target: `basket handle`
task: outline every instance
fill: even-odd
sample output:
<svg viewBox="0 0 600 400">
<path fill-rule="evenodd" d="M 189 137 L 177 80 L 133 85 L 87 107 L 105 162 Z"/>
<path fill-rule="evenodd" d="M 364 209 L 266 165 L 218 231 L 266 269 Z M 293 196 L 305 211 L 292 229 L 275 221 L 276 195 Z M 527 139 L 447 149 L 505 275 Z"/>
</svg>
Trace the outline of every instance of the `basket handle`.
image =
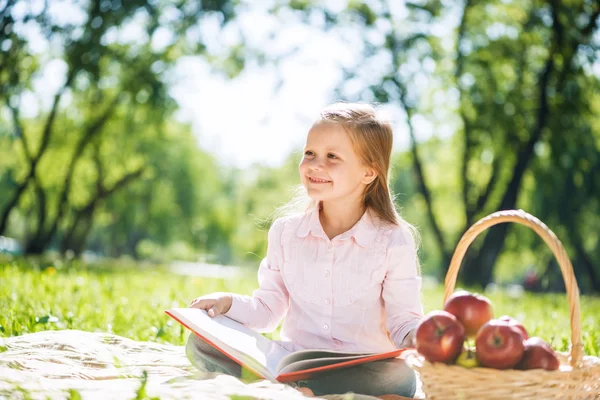
<svg viewBox="0 0 600 400">
<path fill-rule="evenodd" d="M 551 230 L 540 220 L 522 210 L 507 210 L 493 213 L 481 219 L 474 224 L 464 233 L 459 242 L 452 257 L 448 271 L 445 278 L 445 289 L 443 305 L 454 290 L 459 269 L 464 256 L 469 246 L 480 233 L 492 226 L 505 222 L 515 222 L 527 226 L 535 231 L 551 249 L 559 264 L 565 284 L 570 313 L 571 337 L 571 344 L 569 362 L 575 368 L 580 366 L 583 355 L 583 345 L 581 339 L 580 314 L 579 291 L 572 265 L 561 242 Z"/>
</svg>

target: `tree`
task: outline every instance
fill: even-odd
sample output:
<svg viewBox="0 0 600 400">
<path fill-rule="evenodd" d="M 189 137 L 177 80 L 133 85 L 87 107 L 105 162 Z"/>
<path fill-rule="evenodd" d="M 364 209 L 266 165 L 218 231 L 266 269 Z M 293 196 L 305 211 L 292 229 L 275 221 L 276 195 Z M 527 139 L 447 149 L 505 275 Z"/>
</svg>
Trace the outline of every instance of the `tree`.
<svg viewBox="0 0 600 400">
<path fill-rule="evenodd" d="M 21 146 L 23 167 L 8 172 L 10 182 L 14 182 L 14 187 L 0 210 L 0 234 L 6 230 L 10 215 L 28 191 L 35 199 L 31 204 L 35 210 L 36 217 L 25 247 L 27 253 L 40 253 L 47 248 L 70 209 L 74 178 L 81 160 L 91 143 L 102 140 L 119 109 L 134 110 L 142 105 L 157 121 L 169 117 L 174 109 L 174 103 L 167 93 L 166 81 L 171 67 L 182 53 L 198 54 L 204 51 L 202 41 L 194 36 L 187 37 L 186 33 L 198 27 L 205 15 L 218 14 L 222 23 L 227 23 L 235 14 L 231 3 L 227 1 L 200 2 L 193 5 L 185 5 L 180 1 L 148 2 L 139 0 L 130 2 L 94 1 L 83 4 L 73 4 L 84 17 L 82 23 L 63 23 L 55 21 L 48 9 L 49 3 L 41 10 L 11 1 L 5 2 L 0 11 L 0 47 L 10 49 L 0 60 L 0 96 L 11 113 L 15 139 Z M 25 124 L 20 114 L 24 97 L 31 93 L 32 81 L 45 62 L 59 62 L 64 67 L 65 77 L 54 97 L 48 113 L 39 115 L 44 119 L 39 137 L 27 127 L 34 124 Z M 49 186 L 39 166 L 48 161 L 49 152 L 61 142 L 64 150 L 59 152 L 65 161 L 62 177 Z M 33 24 L 56 49 L 53 53 L 36 54 L 23 32 L 27 24 Z M 143 29 L 135 40 L 118 40 L 119 32 L 132 24 Z M 63 125 L 70 125 L 78 135 L 66 131 L 67 139 L 57 137 L 57 120 Z M 159 35 L 171 37 L 166 44 L 155 44 Z M 103 187 L 104 198 L 114 192 Z M 169 18 L 174 13 L 179 17 Z"/>
<path fill-rule="evenodd" d="M 360 51 L 355 63 L 348 66 L 338 93 L 343 98 L 394 104 L 403 112 L 409 137 L 415 186 L 426 205 L 428 227 L 441 255 L 441 275 L 446 271 L 450 254 L 462 233 L 478 219 L 496 210 L 517 208 L 529 204 L 535 210 L 537 206 L 527 196 L 542 202 L 524 183 L 526 177 L 544 170 L 541 178 L 558 184 L 555 165 L 543 161 L 539 149 L 550 145 L 553 158 L 585 156 L 578 172 L 596 165 L 598 128 L 597 117 L 585 110 L 592 110 L 598 88 L 598 80 L 590 68 L 597 60 L 599 2 L 581 0 L 564 5 L 556 1 L 533 1 L 522 3 L 464 1 L 460 4 L 447 4 L 434 0 L 405 3 L 392 7 L 392 3 L 383 1 L 368 2 L 350 1 L 344 11 L 334 12 L 314 2 L 296 2 L 296 9 L 306 14 L 321 13 L 325 22 L 325 28 L 353 43 Z M 452 212 L 462 209 L 462 223 L 450 231 L 440 195 L 436 189 L 440 184 L 432 173 L 436 160 L 427 160 L 416 138 L 414 123 L 418 120 L 429 120 L 438 126 L 454 124 L 456 116 L 459 123 L 452 140 L 438 141 L 442 146 L 455 145 L 457 137 L 461 139 L 458 164 L 446 164 L 445 169 L 458 167 L 460 197 Z M 493 271 L 510 230 L 510 225 L 502 224 L 490 229 L 468 252 L 460 277 L 465 284 L 485 286 L 493 279 Z M 588 184 L 579 184 L 577 199 L 554 204 L 554 213 L 559 216 L 568 203 L 594 211 L 595 182 L 591 177 Z M 588 239 L 578 240 L 577 233 L 571 235 L 579 262 L 576 269 L 596 281 L 589 251 L 596 243 Z M 585 232 L 584 224 L 572 208 L 556 222 L 569 231 Z M 568 125 L 572 140 L 587 147 L 588 153 L 569 151 L 573 146 L 556 145 Z M 443 28 L 455 15 L 459 15 L 452 46 L 443 35 Z M 539 217 L 551 219 L 554 214 L 547 210 Z M 564 108 L 566 104 L 575 99 L 577 106 Z M 458 103 L 452 101 L 455 92 L 458 96 Z M 441 146 L 436 154 L 444 153 Z"/>
<path fill-rule="evenodd" d="M 469 75 L 475 80 L 468 90 L 461 86 L 461 102 L 464 144 L 463 189 L 467 225 L 471 224 L 476 216 L 498 209 L 512 209 L 518 206 L 523 187 L 523 181 L 538 156 L 535 150 L 545 143 L 555 142 L 562 133 L 560 120 L 566 115 L 582 120 L 581 129 L 572 129 L 572 139 L 584 142 L 591 139 L 590 116 L 585 114 L 598 82 L 585 69 L 577 53 L 583 54 L 597 28 L 600 5 L 595 2 L 581 1 L 566 7 L 555 1 L 545 2 L 534 1 L 527 5 L 526 11 L 508 6 L 498 6 L 496 13 L 490 13 L 485 6 L 467 2 L 464 7 L 462 24 L 467 25 L 463 39 L 476 43 L 475 38 L 483 35 L 492 15 L 502 23 L 513 29 L 514 35 L 489 36 L 480 46 L 474 45 L 472 53 L 462 55 L 463 42 L 458 43 L 458 54 L 464 61 L 459 80 Z M 467 283 L 485 285 L 492 280 L 493 268 L 502 249 L 509 227 L 506 223 L 490 229 L 480 247 L 463 269 L 462 279 Z M 483 185 L 475 185 L 468 172 L 474 167 L 481 167 L 481 154 L 491 152 L 494 159 L 488 179 Z M 560 104 L 573 90 L 581 92 L 578 107 L 565 110 Z M 556 182 L 555 169 L 553 164 L 546 169 L 546 180 Z M 565 148 L 553 147 L 555 154 L 565 155 Z M 571 17 L 582 22 L 578 25 L 567 24 Z M 581 194 L 589 201 L 591 192 Z M 560 213 L 564 203 L 552 212 Z M 502 106 L 500 114 L 496 108 Z"/>
<path fill-rule="evenodd" d="M 97 224 L 90 234 L 89 247 L 115 257 L 126 254 L 139 258 L 148 257 L 160 258 L 160 253 L 164 254 L 164 261 L 169 244 L 180 242 L 188 243 L 199 253 L 210 249 L 218 243 L 228 243 L 228 234 L 221 231 L 226 228 L 214 221 L 215 215 L 223 204 L 225 179 L 220 167 L 211 156 L 199 148 L 189 126 L 170 122 L 160 131 L 160 139 L 147 140 L 144 150 L 145 167 L 144 178 L 134 182 L 106 200 L 98 207 Z M 123 144 L 119 140 L 110 143 Z M 92 189 L 85 193 L 94 193 Z"/>
</svg>

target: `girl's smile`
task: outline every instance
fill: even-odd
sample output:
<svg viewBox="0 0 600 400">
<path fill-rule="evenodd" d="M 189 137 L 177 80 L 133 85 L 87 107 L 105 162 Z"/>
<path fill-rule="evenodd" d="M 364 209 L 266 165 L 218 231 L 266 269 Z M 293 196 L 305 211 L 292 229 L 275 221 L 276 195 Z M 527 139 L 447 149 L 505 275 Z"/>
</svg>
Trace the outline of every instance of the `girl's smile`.
<svg viewBox="0 0 600 400">
<path fill-rule="evenodd" d="M 331 183 L 331 181 L 329 180 L 322 179 L 314 177 L 309 176 L 308 178 L 310 183 L 317 184 L 322 184 Z"/>
</svg>

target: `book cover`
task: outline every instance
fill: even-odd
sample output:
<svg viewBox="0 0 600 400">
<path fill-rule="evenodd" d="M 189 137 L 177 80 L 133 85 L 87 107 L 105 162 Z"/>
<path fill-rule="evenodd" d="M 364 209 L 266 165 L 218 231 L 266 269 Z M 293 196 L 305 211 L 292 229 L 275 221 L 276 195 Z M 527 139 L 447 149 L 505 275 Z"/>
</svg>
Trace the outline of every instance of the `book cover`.
<svg viewBox="0 0 600 400">
<path fill-rule="evenodd" d="M 396 349 L 388 352 L 378 353 L 364 353 L 344 352 L 321 349 L 310 349 L 302 350 L 291 353 L 276 342 L 270 340 L 259 333 L 228 317 L 221 315 L 210 318 L 205 310 L 193 308 L 176 308 L 164 311 L 170 316 L 223 354 L 258 376 L 272 381 L 287 382 L 309 379 L 318 374 L 322 374 L 335 370 L 374 361 L 398 357 L 407 349 Z"/>
</svg>

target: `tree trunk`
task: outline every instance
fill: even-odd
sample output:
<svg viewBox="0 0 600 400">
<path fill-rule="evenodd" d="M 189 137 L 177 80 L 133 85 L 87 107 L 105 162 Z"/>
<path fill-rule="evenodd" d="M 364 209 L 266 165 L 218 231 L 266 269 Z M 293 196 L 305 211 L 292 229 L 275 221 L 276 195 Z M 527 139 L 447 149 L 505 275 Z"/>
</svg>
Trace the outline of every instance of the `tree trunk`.
<svg viewBox="0 0 600 400">
<path fill-rule="evenodd" d="M 554 51 L 551 51 L 539 81 L 539 87 L 540 99 L 536 125 L 529 140 L 518 154 L 516 163 L 512 173 L 510 181 L 503 195 L 498 210 L 504 210 L 515 209 L 522 180 L 530 161 L 533 157 L 535 145 L 539 140 L 548 118 L 548 103 L 547 96 L 549 80 L 554 64 Z M 507 224 L 501 224 L 490 228 L 485 236 L 483 244 L 474 257 L 468 258 L 462 270 L 461 280 L 468 285 L 473 285 L 485 288 L 492 281 L 493 269 L 497 259 L 503 247 L 508 228 Z"/>
<path fill-rule="evenodd" d="M 447 249 L 443 234 L 438 224 L 433 211 L 433 203 L 431 193 L 426 183 L 422 164 L 419 156 L 412 126 L 410 122 L 410 113 L 409 115 L 409 130 L 411 133 L 411 148 L 413 163 L 413 168 L 418 184 L 419 190 L 423 196 L 427 205 L 427 215 L 439 248 L 440 249 L 441 261 L 442 266 L 449 266 L 450 262 L 450 255 Z"/>
<path fill-rule="evenodd" d="M 85 245 L 89 236 L 89 234 L 93 225 L 93 214 L 84 219 L 82 227 L 79 232 L 72 244 L 72 250 L 74 253 L 75 257 L 80 257 L 85 249 Z"/>
<path fill-rule="evenodd" d="M 473 186 L 469 178 L 468 171 L 468 166 L 472 147 L 471 132 L 471 124 L 465 112 L 465 107 L 459 105 L 459 109 L 460 115 L 463 125 L 463 156 L 461 168 L 462 190 L 462 197 L 464 206 L 466 226 L 470 226 L 473 215 L 475 211 L 469 201 L 469 193 Z M 464 68 L 464 55 L 461 48 L 466 31 L 467 23 L 467 14 L 472 4 L 472 0 L 466 0 L 464 5 L 460 23 L 459 24 L 457 39 L 455 48 L 456 56 L 456 67 L 454 77 L 455 84 L 458 89 L 459 95 L 459 104 L 461 102 L 464 95 L 460 81 Z M 449 266 L 449 262 L 444 264 L 446 271 Z"/>
<path fill-rule="evenodd" d="M 77 72 L 77 69 L 71 69 L 68 74 L 65 83 L 56 94 L 53 100 L 52 108 L 46 121 L 42 135 L 41 143 L 38 151 L 34 157 L 28 157 L 30 160 L 29 172 L 23 182 L 19 185 L 2 212 L 0 222 L 0 235 L 2 235 L 7 227 L 8 219 L 12 210 L 18 203 L 23 193 L 30 181 L 35 176 L 37 166 L 41 158 L 45 152 L 49 144 L 53 126 L 58 110 L 58 105 L 65 91 L 71 84 Z M 18 120 L 16 120 L 17 128 L 21 130 L 21 137 L 26 155 L 30 156 L 25 134 L 22 129 Z"/>
<path fill-rule="evenodd" d="M 600 281 L 597 274 L 594 264 L 586 252 L 582 245 L 582 241 L 574 241 L 574 246 L 577 254 L 576 258 L 580 264 L 584 267 L 587 274 L 589 278 L 589 282 L 592 290 L 597 293 L 600 293 Z"/>
<path fill-rule="evenodd" d="M 550 76 L 554 68 L 554 57 L 561 47 L 570 53 L 561 54 L 564 66 L 555 87 L 557 91 L 562 92 L 566 75 L 565 70 L 569 68 L 575 53 L 571 49 L 578 48 L 579 44 L 588 42 L 596 26 L 598 17 L 600 13 L 600 8 L 594 11 L 588 24 L 580 31 L 579 42 L 572 43 L 568 46 L 564 46 L 565 33 L 559 19 L 558 12 L 558 3 L 554 1 L 552 5 L 552 22 L 553 36 L 550 53 L 544 69 L 539 80 L 539 106 L 535 128 L 530 139 L 519 154 L 511 179 L 503 196 L 498 210 L 515 209 L 519 190 L 522 179 L 530 161 L 533 157 L 533 151 L 546 125 L 549 114 L 548 95 Z M 503 247 L 508 227 L 503 224 L 491 228 L 486 236 L 483 244 L 475 256 L 468 259 L 462 271 L 462 278 L 466 284 L 477 285 L 484 287 L 491 282 L 495 263 Z"/>
<path fill-rule="evenodd" d="M 37 198 L 37 223 L 34 234 L 26 242 L 24 248 L 25 254 L 38 254 L 42 253 L 46 246 L 45 243 L 44 231 L 46 218 L 46 195 L 36 176 L 32 178 L 35 187 L 35 191 Z M 42 247 L 41 251 L 38 249 Z"/>
<path fill-rule="evenodd" d="M 67 228 L 62 241 L 60 250 L 62 255 L 65 255 L 68 250 L 73 250 L 75 246 L 74 247 L 75 239 L 78 235 L 78 231 L 80 230 L 81 222 L 83 218 L 84 211 L 80 212 L 79 211 L 75 213 L 74 219 L 71 225 Z"/>
<path fill-rule="evenodd" d="M 27 241 L 25 248 L 25 254 L 30 255 L 39 255 L 43 254 L 47 247 L 47 242 L 43 239 L 34 234 L 34 237 Z"/>
<path fill-rule="evenodd" d="M 468 195 L 468 182 L 463 184 L 463 199 L 465 210 L 465 225 L 462 231 L 464 232 L 470 228 L 479 216 L 483 216 L 486 210 L 494 208 L 489 203 L 489 198 L 499 184 L 502 169 L 504 168 L 508 161 L 496 154 L 492 164 L 492 173 L 485 187 L 477 198 L 474 204 L 469 204 Z M 527 66 L 526 47 L 524 46 L 520 49 L 516 69 L 518 78 L 514 89 L 511 94 L 516 97 L 522 97 L 522 92 L 524 77 L 524 70 Z M 462 179 L 466 182 L 467 178 L 467 172 L 466 167 L 469 157 L 470 141 L 465 138 L 464 153 L 464 159 L 462 167 Z M 536 18 L 535 11 L 531 11 L 527 20 L 524 25 L 523 30 L 524 33 L 530 32 Z M 477 253 L 476 250 L 477 246 L 473 246 L 474 250 L 468 251 L 463 262 L 466 265 L 471 265 L 476 257 Z M 514 123 L 509 128 L 507 142 L 516 141 L 518 136 L 516 133 L 518 129 Z M 464 131 L 465 135 L 471 134 L 468 128 L 468 122 L 464 116 L 463 119 L 465 126 Z M 447 274 L 448 264 L 444 272 Z M 458 241 L 453 245 L 456 248 Z M 458 85 L 458 78 L 455 83 Z M 465 267 L 468 269 L 473 267 Z"/>
<path fill-rule="evenodd" d="M 96 183 L 98 190 L 94 198 L 91 199 L 86 206 L 76 211 L 73 223 L 67 230 L 61 246 L 61 251 L 64 255 L 68 250 L 74 251 L 76 255 L 80 255 L 84 249 L 85 243 L 93 225 L 93 216 L 98 205 L 106 198 L 127 185 L 131 182 L 141 177 L 145 169 L 143 166 L 137 170 L 125 175 L 110 188 L 106 188 L 101 180 Z M 98 170 L 98 176 L 102 179 L 104 175 L 98 158 L 96 158 L 96 163 Z"/>
<path fill-rule="evenodd" d="M 28 178 L 25 181 L 18 185 L 13 195 L 9 200 L 4 208 L 0 217 L 0 235 L 4 234 L 7 227 L 9 217 L 12 210 L 17 204 L 28 183 Z"/>
<path fill-rule="evenodd" d="M 78 143 L 73 153 L 67 172 L 65 179 L 65 183 L 60 193 L 57 204 L 55 216 L 47 229 L 40 233 L 38 240 L 40 244 L 47 247 L 54 236 L 67 208 L 68 202 L 68 197 L 70 192 L 72 180 L 76 164 L 86 148 L 94 137 L 100 133 L 117 106 L 121 97 L 120 95 L 116 95 L 101 116 L 96 119 L 86 130 L 82 138 Z"/>
<path fill-rule="evenodd" d="M 63 240 L 61 247 L 62 254 L 66 254 L 67 251 L 71 250 L 75 257 L 79 257 L 85 249 L 85 244 L 93 225 L 93 221 L 95 210 L 95 206 L 92 209 L 86 210 L 84 214 L 79 214 L 77 219 L 70 228 L 68 233 Z"/>
</svg>

